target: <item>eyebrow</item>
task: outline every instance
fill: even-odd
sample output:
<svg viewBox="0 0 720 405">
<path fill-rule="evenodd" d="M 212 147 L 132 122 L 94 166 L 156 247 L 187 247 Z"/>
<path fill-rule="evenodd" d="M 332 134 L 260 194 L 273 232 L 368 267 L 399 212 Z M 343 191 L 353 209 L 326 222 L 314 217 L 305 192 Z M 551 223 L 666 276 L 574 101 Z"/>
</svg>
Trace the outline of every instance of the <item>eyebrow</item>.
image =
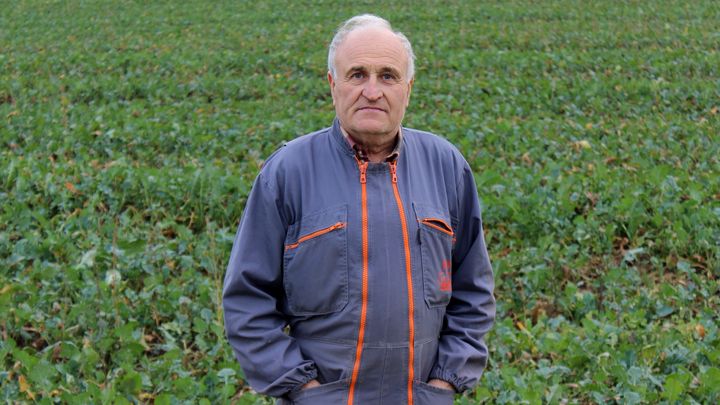
<svg viewBox="0 0 720 405">
<path fill-rule="evenodd" d="M 399 78 L 401 76 L 399 71 L 393 67 L 391 66 L 383 66 L 383 67 L 379 69 L 379 73 L 390 73 L 394 75 Z M 357 66 L 353 66 L 349 68 L 348 73 L 361 72 L 366 72 L 367 68 L 363 66 L 359 65 Z"/>
<path fill-rule="evenodd" d="M 380 69 L 380 73 L 390 73 L 399 78 L 401 76 L 400 72 L 396 69 L 388 66 L 389 67 L 382 67 L 384 68 Z"/>
</svg>

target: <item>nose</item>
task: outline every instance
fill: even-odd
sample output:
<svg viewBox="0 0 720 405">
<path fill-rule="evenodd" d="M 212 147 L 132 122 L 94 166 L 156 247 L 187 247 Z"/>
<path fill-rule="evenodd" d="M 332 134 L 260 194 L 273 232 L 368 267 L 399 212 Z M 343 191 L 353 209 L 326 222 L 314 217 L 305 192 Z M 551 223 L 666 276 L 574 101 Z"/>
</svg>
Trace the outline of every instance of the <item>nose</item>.
<svg viewBox="0 0 720 405">
<path fill-rule="evenodd" d="M 382 97 L 382 92 L 378 85 L 376 77 L 372 77 L 368 80 L 367 80 L 363 88 L 362 95 L 366 98 L 371 101 L 376 101 Z"/>
</svg>

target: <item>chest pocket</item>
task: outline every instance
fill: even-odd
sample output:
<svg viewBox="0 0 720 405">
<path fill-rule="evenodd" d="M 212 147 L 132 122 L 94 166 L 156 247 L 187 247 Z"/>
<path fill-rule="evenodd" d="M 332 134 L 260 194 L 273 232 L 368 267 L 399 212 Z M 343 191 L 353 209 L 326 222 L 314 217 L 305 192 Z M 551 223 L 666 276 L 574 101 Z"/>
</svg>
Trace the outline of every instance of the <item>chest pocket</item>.
<svg viewBox="0 0 720 405">
<path fill-rule="evenodd" d="M 336 312 L 344 308 L 348 301 L 347 227 L 347 205 L 342 205 L 304 216 L 301 220 L 290 226 L 286 235 L 283 262 L 283 282 L 290 312 L 296 315 L 316 315 Z"/>
<path fill-rule="evenodd" d="M 429 307 L 440 307 L 448 304 L 452 295 L 452 249 L 455 237 L 449 216 L 442 210 L 416 203 L 412 203 L 418 224 L 422 267 L 424 299 Z"/>
</svg>

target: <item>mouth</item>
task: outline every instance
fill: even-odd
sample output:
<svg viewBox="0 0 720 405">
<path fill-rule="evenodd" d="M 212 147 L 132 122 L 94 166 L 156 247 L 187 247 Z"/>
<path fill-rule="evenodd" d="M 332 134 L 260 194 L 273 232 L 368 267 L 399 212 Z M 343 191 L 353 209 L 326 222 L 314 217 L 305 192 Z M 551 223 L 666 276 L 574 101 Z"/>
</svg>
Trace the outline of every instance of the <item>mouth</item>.
<svg viewBox="0 0 720 405">
<path fill-rule="evenodd" d="M 386 110 L 379 107 L 365 106 L 367 107 L 362 107 L 357 109 L 357 111 L 373 111 L 382 112 L 386 112 Z"/>
</svg>

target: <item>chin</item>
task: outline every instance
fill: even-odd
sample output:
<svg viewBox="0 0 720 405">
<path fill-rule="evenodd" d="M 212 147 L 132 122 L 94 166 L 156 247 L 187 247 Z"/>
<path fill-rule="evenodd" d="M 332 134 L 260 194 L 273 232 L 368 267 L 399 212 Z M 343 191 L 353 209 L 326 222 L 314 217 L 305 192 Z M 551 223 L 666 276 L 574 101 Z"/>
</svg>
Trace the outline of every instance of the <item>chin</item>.
<svg viewBox="0 0 720 405">
<path fill-rule="evenodd" d="M 377 123 L 359 123 L 353 127 L 357 132 L 361 133 L 372 134 L 384 134 L 389 132 L 389 126 L 385 124 Z"/>
<path fill-rule="evenodd" d="M 361 128 L 357 128 L 357 133 L 370 136 L 382 136 L 388 134 L 389 131 L 383 128 L 374 128 L 359 127 Z"/>
</svg>

